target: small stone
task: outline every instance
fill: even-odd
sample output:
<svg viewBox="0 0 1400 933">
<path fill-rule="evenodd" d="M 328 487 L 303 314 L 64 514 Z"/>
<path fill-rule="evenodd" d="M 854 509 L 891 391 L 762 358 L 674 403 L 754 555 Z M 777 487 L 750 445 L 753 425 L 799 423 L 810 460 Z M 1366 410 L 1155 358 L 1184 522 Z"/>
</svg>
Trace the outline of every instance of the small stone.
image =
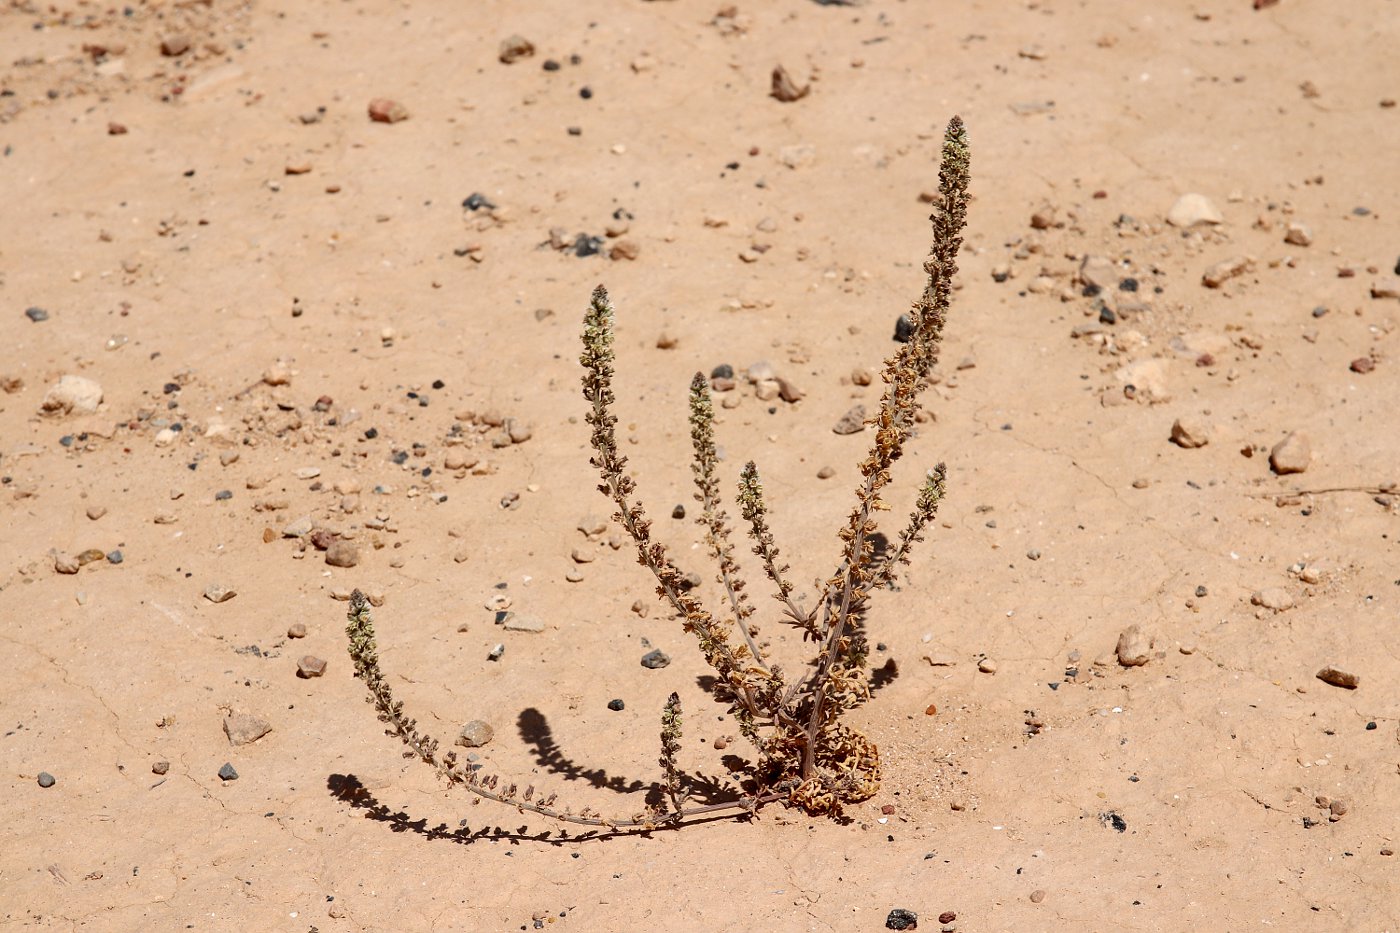
<svg viewBox="0 0 1400 933">
<path fill-rule="evenodd" d="M 181 433 L 175 431 L 170 427 L 166 427 L 157 432 L 153 438 L 153 442 L 156 447 L 162 448 L 172 446 L 179 438 Z"/>
<path fill-rule="evenodd" d="M 1145 665 L 1151 658 L 1151 638 L 1143 632 L 1139 626 L 1135 624 L 1128 627 L 1121 632 L 1116 647 L 1116 652 L 1119 663 L 1125 667 L 1133 667 Z"/>
<path fill-rule="evenodd" d="M 1078 277 L 1080 282 L 1088 289 L 1097 289 L 1099 293 L 1116 290 L 1120 282 L 1119 268 L 1110 258 L 1097 255 L 1086 255 L 1081 262 Z"/>
<path fill-rule="evenodd" d="M 103 560 L 105 556 L 101 550 L 94 548 L 90 548 L 79 553 L 76 557 L 76 559 L 80 566 L 85 566 L 90 563 Z"/>
<path fill-rule="evenodd" d="M 625 708 L 625 704 L 623 700 L 619 698 L 608 701 L 607 708 L 612 711 L 621 711 Z"/>
<path fill-rule="evenodd" d="M 1226 281 L 1244 273 L 1252 267 L 1252 261 L 1246 257 L 1236 256 L 1216 263 L 1207 268 L 1202 277 L 1202 283 L 1209 288 L 1218 288 Z"/>
<path fill-rule="evenodd" d="M 873 370 L 869 367 L 861 366 L 852 370 L 850 377 L 853 384 L 859 386 L 868 386 L 873 382 L 874 376 Z"/>
<path fill-rule="evenodd" d="M 53 558 L 55 571 L 60 574 L 75 574 L 80 570 L 80 565 L 77 559 L 71 555 L 60 553 L 54 553 Z"/>
<path fill-rule="evenodd" d="M 1400 299 L 1400 272 L 1394 277 L 1387 277 L 1375 280 L 1370 287 L 1370 294 L 1373 299 Z M 1400 270 L 1400 263 L 1397 263 L 1397 270 Z"/>
<path fill-rule="evenodd" d="M 863 432 L 866 412 L 864 405 L 855 405 L 840 418 L 833 427 L 833 432 L 839 435 L 848 435 Z"/>
<path fill-rule="evenodd" d="M 816 475 L 820 479 L 828 479 L 834 476 L 836 472 L 833 468 L 828 465 L 819 469 Z"/>
<path fill-rule="evenodd" d="M 41 404 L 41 411 L 50 414 L 94 414 L 103 400 L 103 391 L 99 383 L 85 377 L 70 374 L 62 376 L 59 381 L 48 390 Z"/>
<path fill-rule="evenodd" d="M 902 343 L 908 343 L 912 337 L 914 330 L 914 323 L 912 318 L 907 314 L 901 314 L 896 320 L 895 328 L 893 336 L 894 341 Z"/>
<path fill-rule="evenodd" d="M 784 401 L 791 404 L 797 402 L 805 396 L 804 392 L 788 380 L 782 377 L 778 377 L 779 397 Z"/>
<path fill-rule="evenodd" d="M 256 741 L 272 730 L 271 724 L 266 720 L 258 716 L 244 712 L 232 711 L 226 717 L 223 723 L 223 728 L 231 746 L 242 746 Z"/>
<path fill-rule="evenodd" d="M 262 382 L 269 386 L 281 386 L 289 384 L 291 380 L 291 375 L 287 368 L 281 365 L 273 365 L 264 371 L 261 378 Z"/>
<path fill-rule="evenodd" d="M 1318 671 L 1316 677 L 1326 683 L 1345 689 L 1356 689 L 1359 685 L 1359 675 L 1358 675 L 1329 666 Z"/>
<path fill-rule="evenodd" d="M 228 450 L 220 452 L 219 459 L 221 466 L 227 467 L 237 462 L 240 458 L 240 452 L 236 450 Z"/>
<path fill-rule="evenodd" d="M 1266 609 L 1276 612 L 1286 611 L 1294 606 L 1294 600 L 1291 594 L 1281 587 L 1271 587 L 1252 593 L 1251 598 L 1251 604 Z"/>
<path fill-rule="evenodd" d="M 615 241 L 609 248 L 608 254 L 610 259 L 616 261 L 624 260 L 631 261 L 636 260 L 640 254 L 640 245 L 631 238 L 623 237 Z"/>
<path fill-rule="evenodd" d="M 811 84 L 804 85 L 799 88 L 783 66 L 779 64 L 773 70 L 771 74 L 771 81 L 770 96 L 781 102 L 794 102 L 807 96 L 811 90 Z"/>
<path fill-rule="evenodd" d="M 1037 889 L 1030 894 L 1029 898 L 1032 903 L 1039 904 L 1043 902 L 1046 896 L 1046 892 L 1042 889 Z"/>
<path fill-rule="evenodd" d="M 982 658 L 978 664 L 978 670 L 983 673 L 990 674 L 995 674 L 998 669 L 997 663 L 992 658 Z"/>
<path fill-rule="evenodd" d="M 360 555 L 358 546 L 353 542 L 339 538 L 329 544 L 324 555 L 326 564 L 333 567 L 346 568 L 354 567 L 359 563 Z"/>
<path fill-rule="evenodd" d="M 304 638 L 307 633 L 306 625 L 300 622 L 290 624 L 287 630 L 287 637 L 294 639 Z"/>
<path fill-rule="evenodd" d="M 169 761 L 163 760 L 153 762 L 152 769 L 152 773 L 158 775 L 164 775 L 168 773 L 170 766 Z"/>
<path fill-rule="evenodd" d="M 527 425 L 518 421 L 513 418 L 507 418 L 505 425 L 505 431 L 512 444 L 521 444 L 531 439 L 533 433 L 531 428 Z"/>
<path fill-rule="evenodd" d="M 1311 450 L 1309 440 L 1306 434 L 1296 431 L 1290 433 L 1272 448 L 1270 455 L 1270 465 L 1274 472 L 1279 475 L 1302 473 L 1308 468 L 1311 460 Z"/>
<path fill-rule="evenodd" d="M 30 307 L 26 309 L 25 314 L 32 322 L 39 323 L 49 319 L 49 314 L 45 309 L 38 307 Z"/>
<path fill-rule="evenodd" d="M 673 349 L 678 346 L 678 339 L 673 335 L 668 332 L 664 331 L 657 337 L 656 343 L 656 347 L 660 349 Z"/>
<path fill-rule="evenodd" d="M 168 57 L 177 57 L 186 53 L 191 47 L 191 40 L 187 35 L 175 34 L 162 38 L 160 45 L 161 55 Z"/>
<path fill-rule="evenodd" d="M 503 655 L 505 650 L 505 645 L 502 643 L 497 643 L 488 653 L 487 660 L 494 661 L 499 661 Z"/>
<path fill-rule="evenodd" d="M 1170 438 L 1173 443 L 1185 449 L 1193 449 L 1202 447 L 1209 443 L 1209 430 L 1208 426 L 1188 416 L 1189 417 L 1176 419 L 1171 427 Z"/>
<path fill-rule="evenodd" d="M 236 591 L 230 587 L 225 586 L 217 583 L 212 583 L 207 586 L 203 594 L 206 599 L 215 604 L 225 602 L 237 595 Z"/>
<path fill-rule="evenodd" d="M 174 513 L 167 510 L 160 510 L 155 513 L 152 520 L 155 524 L 173 524 L 178 520 L 178 516 Z"/>
<path fill-rule="evenodd" d="M 494 730 L 491 725 L 481 720 L 472 720 L 462 727 L 455 741 L 455 745 L 471 748 L 481 747 L 489 743 L 494 738 Z"/>
<path fill-rule="evenodd" d="M 918 926 L 918 917 L 916 913 L 907 909 L 897 908 L 890 911 L 885 922 L 885 927 L 890 930 L 903 931 L 916 930 Z"/>
<path fill-rule="evenodd" d="M 237 780 L 239 775 L 231 763 L 226 763 L 218 770 L 218 777 L 223 781 L 227 782 Z"/>
<path fill-rule="evenodd" d="M 127 134 L 130 131 L 126 125 L 115 121 L 108 121 L 107 128 L 108 135 L 114 136 Z"/>
<path fill-rule="evenodd" d="M 407 110 L 402 104 L 387 98 L 375 98 L 369 102 L 367 110 L 370 119 L 374 122 L 393 124 L 408 118 L 409 114 Z"/>
<path fill-rule="evenodd" d="M 939 914 L 938 921 L 942 924 L 947 924 L 955 922 L 957 918 L 957 914 L 953 911 L 945 911 Z"/>
<path fill-rule="evenodd" d="M 1303 224 L 1295 222 L 1289 222 L 1283 241 L 1288 244 L 1305 247 L 1310 246 L 1313 241 L 1313 236 L 1310 228 Z"/>
<path fill-rule="evenodd" d="M 1224 219 L 1217 207 L 1204 195 L 1193 193 L 1181 195 L 1166 215 L 1166 221 L 1173 226 L 1183 229 L 1189 229 L 1201 224 L 1216 225 L 1223 223 Z"/>
<path fill-rule="evenodd" d="M 517 34 L 513 34 L 500 42 L 498 54 L 499 61 L 504 64 L 511 64 L 519 60 L 533 56 L 536 50 L 534 44 L 527 39 Z"/>
<path fill-rule="evenodd" d="M 993 266 L 991 272 L 992 277 L 995 282 L 1002 283 L 1013 277 L 1013 271 L 1011 266 L 1004 262 Z"/>
<path fill-rule="evenodd" d="M 507 613 L 507 618 L 503 620 L 502 626 L 505 631 L 542 634 L 546 629 L 545 622 L 538 617 L 531 615 L 525 615 L 514 613 Z"/>
<path fill-rule="evenodd" d="M 1360 357 L 1352 361 L 1349 367 L 1352 372 L 1359 374 L 1366 374 L 1372 372 L 1375 365 L 1374 360 L 1369 357 Z"/>
<path fill-rule="evenodd" d="M 660 669 L 668 666 L 671 662 L 671 657 L 659 649 L 655 649 L 645 654 L 641 659 L 641 665 L 646 668 L 651 669 Z"/>
<path fill-rule="evenodd" d="M 312 655 L 306 655 L 299 659 L 298 664 L 297 676 L 304 679 L 316 678 L 322 676 L 327 666 L 327 661 Z"/>
<path fill-rule="evenodd" d="M 314 526 L 311 516 L 307 515 L 294 520 L 286 525 L 281 530 L 281 536 L 289 538 L 300 538 L 308 535 L 312 533 Z"/>
<path fill-rule="evenodd" d="M 678 504 L 672 508 L 671 517 L 674 519 L 684 519 L 686 515 L 686 510 L 684 504 Z"/>
<path fill-rule="evenodd" d="M 123 552 L 119 549 L 115 549 L 106 554 L 106 559 L 109 564 L 116 565 L 121 564 L 124 560 Z"/>
<path fill-rule="evenodd" d="M 1040 549 L 1029 549 L 1026 554 L 1027 559 L 1034 561 L 1039 561 L 1042 555 Z"/>
<path fill-rule="evenodd" d="M 1327 806 L 1332 819 L 1334 822 L 1349 812 L 1349 806 L 1344 800 L 1338 799 L 1332 799 Z"/>
<path fill-rule="evenodd" d="M 571 557 L 574 562 L 580 564 L 590 563 L 595 560 L 596 555 L 595 551 L 577 548 L 571 550 Z"/>
<path fill-rule="evenodd" d="M 47 772 L 40 772 L 37 777 L 37 783 L 42 788 L 48 788 L 54 786 L 56 780 L 53 775 Z"/>
</svg>

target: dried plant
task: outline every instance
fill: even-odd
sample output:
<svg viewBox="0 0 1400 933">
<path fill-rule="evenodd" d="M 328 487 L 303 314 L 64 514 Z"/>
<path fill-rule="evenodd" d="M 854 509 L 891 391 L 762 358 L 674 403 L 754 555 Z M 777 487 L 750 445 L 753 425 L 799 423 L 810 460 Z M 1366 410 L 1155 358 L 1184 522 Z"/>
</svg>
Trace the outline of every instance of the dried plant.
<svg viewBox="0 0 1400 933">
<path fill-rule="evenodd" d="M 717 675 L 713 688 L 754 747 L 757 759 L 743 793 L 726 802 L 688 805 L 689 785 L 675 763 L 681 740 L 681 700 L 672 693 L 662 714 L 660 802 L 625 818 L 611 819 L 585 808 L 576 812 L 537 794 L 458 764 L 452 751 L 439 756 L 437 741 L 422 735 L 393 696 L 379 665 L 374 630 L 366 600 L 357 590 L 351 600 L 347 633 L 356 670 L 387 729 L 445 780 L 484 798 L 568 822 L 611 828 L 655 828 L 726 810 L 749 814 L 765 803 L 781 801 L 814 814 L 840 815 L 842 805 L 866 799 L 879 790 L 880 766 L 876 745 L 841 720 L 845 713 L 868 699 L 866 613 L 871 592 L 892 583 L 935 515 L 945 491 L 946 470 L 942 462 L 926 474 L 907 524 L 886 554 L 875 553 L 876 513 L 889 509 L 882 497 L 914 426 L 921 392 L 938 357 L 966 215 L 970 152 L 962 121 L 954 116 L 943 140 L 938 204 L 932 216 L 933 246 L 924 264 L 928 284 L 910 311 L 911 336 L 885 364 L 883 400 L 868 425 L 874 429 L 874 444 L 861 464 L 855 505 L 838 535 L 842 545 L 839 562 L 811 607 L 798 602 L 770 530 L 759 471 L 751 461 L 742 469 L 737 500 L 756 554 L 782 608 L 782 621 L 799 629 L 816 650 L 799 675 L 790 678 L 759 646 L 755 614 L 734 551 L 728 517 L 722 506 L 713 431 L 713 407 L 705 377 L 697 373 L 690 387 L 690 421 L 699 517 L 725 598 L 720 614 L 708 610 L 662 544 L 656 542 L 615 438 L 613 309 L 602 286 L 595 290 L 585 318 L 582 361 L 594 466 L 602 477 L 598 489 L 615 504 L 614 518 L 633 539 L 639 560 L 656 578 L 658 595 L 670 605 Z"/>
</svg>

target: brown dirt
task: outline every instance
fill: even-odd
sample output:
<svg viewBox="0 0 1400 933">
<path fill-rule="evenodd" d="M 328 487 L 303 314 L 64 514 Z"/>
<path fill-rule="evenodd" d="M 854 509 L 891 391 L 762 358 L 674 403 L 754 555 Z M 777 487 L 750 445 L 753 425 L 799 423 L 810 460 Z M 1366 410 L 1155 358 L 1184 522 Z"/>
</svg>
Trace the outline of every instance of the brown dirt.
<svg viewBox="0 0 1400 933">
<path fill-rule="evenodd" d="M 133 8 L 11 2 L 0 19 L 0 320 L 0 523 L 2 777 L 0 919 L 39 929 L 406 930 L 629 930 L 880 930 L 890 909 L 957 913 L 957 930 L 1396 929 L 1396 813 L 1400 811 L 1399 498 L 1397 300 L 1373 297 L 1400 253 L 1394 3 L 984 3 L 748 4 L 716 18 L 720 3 L 133 3 Z M 580 517 L 608 512 L 589 470 L 576 363 L 578 323 L 592 285 L 606 281 L 619 308 L 619 417 L 656 532 L 695 568 L 696 525 L 668 517 L 689 495 L 684 412 L 689 373 L 765 359 L 807 393 L 799 403 L 760 402 L 746 385 L 718 427 L 727 484 L 749 456 L 763 469 L 779 541 L 804 582 L 830 572 L 866 438 L 830 431 L 849 406 L 879 398 L 847 377 L 890 353 L 894 319 L 918 292 L 941 127 L 957 111 L 974 140 L 974 204 L 932 412 L 901 466 L 907 496 L 923 468 L 948 460 L 950 497 L 902 590 L 878 595 L 870 632 L 899 674 L 854 716 L 884 752 L 884 789 L 840 824 L 770 806 L 752 825 L 723 820 L 672 832 L 561 843 L 552 823 L 448 794 L 381 732 L 350 673 L 335 589 L 380 588 L 383 662 L 423 728 L 449 739 L 471 718 L 495 725 L 488 764 L 596 809 L 634 812 L 656 776 L 658 712 L 673 688 L 688 707 L 684 765 L 719 778 L 744 748 L 711 749 L 732 728 L 697 685 L 704 662 L 659 605 L 644 619 L 627 609 L 651 587 L 629 555 L 577 532 Z M 600 235 L 627 212 L 636 259 L 579 258 L 547 247 L 551 228 Z M 96 414 L 40 415 L 44 393 L 66 373 L 97 380 L 105 398 Z M 1210 197 L 1225 223 L 1183 233 L 1163 218 L 1184 192 Z M 1083 296 L 1083 257 L 1110 259 L 1139 289 Z M 1307 472 L 1276 477 L 1267 454 L 1291 430 L 1312 441 Z M 485 605 L 500 587 L 545 633 L 502 633 Z M 273 731 L 234 748 L 221 728 L 227 709 L 265 717 Z M 1121 667 L 1114 646 L 1131 623 L 1155 642 L 1145 666 Z M 331 568 L 314 542 L 353 536 L 359 565 Z M 490 412 L 533 429 L 526 442 L 494 448 Z M 777 63 L 811 93 L 787 104 L 767 97 Z M 1208 267 L 1238 255 L 1253 262 L 1215 290 L 1201 284 Z M 513 33 L 534 43 L 535 56 L 502 65 L 497 47 Z M 54 566 L 90 548 L 123 554 L 62 575 Z M 400 102 L 408 120 L 371 122 L 373 98 Z M 1209 440 L 1192 450 L 1169 442 L 1177 418 Z M 642 669 L 643 639 L 676 658 L 666 670 Z M 1354 691 L 1315 678 L 1328 665 L 1361 677 Z M 295 676 L 305 654 L 329 660 L 322 678 Z M 800 657 L 794 639 L 769 624 L 779 654 Z M 1311 246 L 1284 242 L 1290 221 L 1310 228 Z M 597 554 L 569 583 L 574 547 Z M 304 515 L 321 535 L 279 536 Z M 1316 796 L 1346 801 L 1334 822 Z M 479 470 L 444 467 L 465 450 Z M 460 207 L 476 191 L 499 209 Z"/>
</svg>

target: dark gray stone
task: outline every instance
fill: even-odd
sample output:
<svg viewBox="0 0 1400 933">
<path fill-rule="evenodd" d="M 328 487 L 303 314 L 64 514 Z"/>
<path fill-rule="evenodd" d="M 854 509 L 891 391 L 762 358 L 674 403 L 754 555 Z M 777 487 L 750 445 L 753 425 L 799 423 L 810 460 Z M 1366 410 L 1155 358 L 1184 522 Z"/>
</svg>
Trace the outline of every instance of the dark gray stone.
<svg viewBox="0 0 1400 933">
<path fill-rule="evenodd" d="M 37 777 L 37 782 L 41 788 L 48 788 L 53 786 L 56 782 L 54 776 L 47 772 L 40 772 Z"/>
<path fill-rule="evenodd" d="M 659 669 L 668 666 L 671 662 L 671 658 L 659 649 L 655 649 L 644 655 L 641 660 L 641 665 L 649 669 Z"/>
<path fill-rule="evenodd" d="M 237 780 L 239 775 L 231 763 L 226 763 L 218 770 L 218 777 L 225 782 Z"/>
</svg>

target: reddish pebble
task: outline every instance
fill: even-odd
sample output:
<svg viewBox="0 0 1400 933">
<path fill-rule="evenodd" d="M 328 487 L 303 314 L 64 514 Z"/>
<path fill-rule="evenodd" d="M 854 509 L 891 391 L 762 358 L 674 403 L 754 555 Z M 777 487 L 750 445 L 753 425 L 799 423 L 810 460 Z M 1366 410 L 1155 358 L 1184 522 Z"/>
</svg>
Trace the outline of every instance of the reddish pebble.
<svg viewBox="0 0 1400 933">
<path fill-rule="evenodd" d="M 123 124 L 115 122 L 109 122 L 107 126 L 107 131 L 109 135 L 123 135 L 128 133 L 128 128 Z"/>
<path fill-rule="evenodd" d="M 945 911 L 939 915 L 938 920 L 941 923 L 945 924 L 954 922 L 957 918 L 956 912 L 951 911 Z"/>
<path fill-rule="evenodd" d="M 896 809 L 894 805 L 890 804 L 886 804 L 881 807 L 882 814 L 888 816 L 894 814 Z"/>
<path fill-rule="evenodd" d="M 327 661 L 314 656 L 308 655 L 302 657 L 298 662 L 297 676 L 305 679 L 319 677 L 323 675 L 327 665 Z"/>
<path fill-rule="evenodd" d="M 372 121 L 392 124 L 407 119 L 409 115 L 405 107 L 398 102 L 385 98 L 377 98 L 370 101 L 368 108 L 368 115 Z"/>
<path fill-rule="evenodd" d="M 1369 357 L 1362 357 L 1354 360 L 1350 363 L 1350 371 L 1360 374 L 1366 374 L 1371 372 L 1374 368 L 1374 361 Z"/>
</svg>

